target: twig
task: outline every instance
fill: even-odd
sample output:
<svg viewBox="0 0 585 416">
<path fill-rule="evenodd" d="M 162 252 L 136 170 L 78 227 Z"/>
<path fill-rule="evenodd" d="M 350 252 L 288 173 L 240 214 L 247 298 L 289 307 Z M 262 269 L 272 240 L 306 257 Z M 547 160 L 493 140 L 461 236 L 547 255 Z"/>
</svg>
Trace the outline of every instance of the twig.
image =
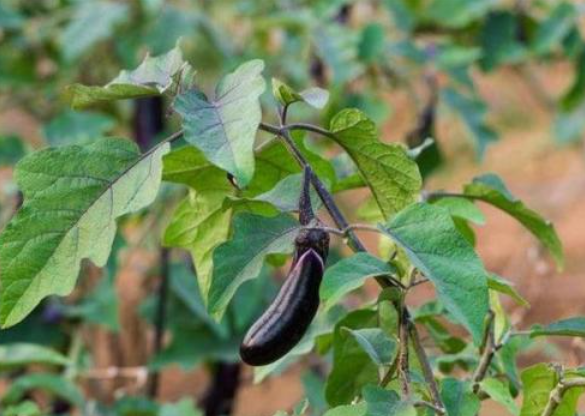
<svg viewBox="0 0 585 416">
<path fill-rule="evenodd" d="M 420 400 L 413 403 L 414 408 L 415 407 L 424 407 L 428 408 L 432 410 L 436 413 L 440 415 L 444 415 L 445 413 L 445 409 L 437 406 L 432 403 L 425 401 Z"/>
<path fill-rule="evenodd" d="M 581 377 L 568 379 L 564 379 L 561 374 L 561 377 L 555 388 L 551 392 L 548 401 L 544 410 L 543 411 L 541 416 L 552 416 L 561 402 L 565 393 L 571 388 L 580 387 L 585 387 L 585 378 Z"/>
<path fill-rule="evenodd" d="M 488 319 L 486 323 L 486 329 L 480 348 L 481 356 L 480 361 L 472 377 L 473 386 L 472 388 L 474 393 L 477 394 L 480 389 L 480 384 L 486 375 L 495 353 L 496 347 L 494 337 L 494 313 L 490 310 L 488 315 Z"/>
<path fill-rule="evenodd" d="M 400 342 L 399 359 L 399 372 L 401 380 L 402 391 L 405 397 L 410 397 L 410 385 L 409 362 L 409 348 L 408 344 L 409 340 L 409 322 L 406 310 L 403 303 L 399 303 L 401 307 L 399 321 L 399 338 Z"/>
<path fill-rule="evenodd" d="M 445 414 L 444 408 L 437 384 L 434 377 L 432 369 L 421 342 L 420 337 L 414 323 L 410 322 L 410 334 L 412 343 L 419 362 L 422 368 L 424 378 L 429 388 L 434 406 L 443 411 L 439 414 Z"/>
</svg>

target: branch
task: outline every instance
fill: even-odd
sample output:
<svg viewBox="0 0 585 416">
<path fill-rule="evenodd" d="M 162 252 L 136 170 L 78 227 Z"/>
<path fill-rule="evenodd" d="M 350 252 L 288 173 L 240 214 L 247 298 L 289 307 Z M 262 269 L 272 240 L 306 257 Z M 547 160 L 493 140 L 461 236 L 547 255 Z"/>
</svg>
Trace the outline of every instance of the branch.
<svg viewBox="0 0 585 416">
<path fill-rule="evenodd" d="M 439 389 L 434 377 L 432 369 L 425 351 L 422 345 L 418 332 L 414 323 L 410 322 L 410 333 L 413 346 L 419 362 L 422 368 L 424 378 L 429 387 L 434 406 L 443 411 L 439 414 L 445 414 L 444 405 L 440 396 Z"/>
<path fill-rule="evenodd" d="M 565 379 L 561 378 L 554 389 L 550 392 L 549 400 L 547 403 L 545 408 L 542 413 L 542 416 L 552 416 L 557 408 L 561 402 L 565 393 L 572 388 L 579 387 L 585 387 L 585 378 L 581 377 L 577 378 Z"/>
<path fill-rule="evenodd" d="M 432 410 L 436 413 L 440 415 L 444 415 L 446 413 L 444 408 L 440 407 L 437 406 L 429 402 L 420 400 L 413 403 L 414 408 L 415 407 L 424 407 L 428 408 Z"/>
<path fill-rule="evenodd" d="M 399 321 L 399 338 L 400 342 L 399 361 L 399 372 L 401 379 L 402 391 L 405 397 L 410 397 L 410 385 L 409 362 L 409 349 L 408 345 L 409 335 L 409 325 L 408 314 L 402 300 L 400 303 L 401 307 Z"/>
<path fill-rule="evenodd" d="M 485 377 L 496 351 L 496 347 L 494 337 L 494 319 L 495 315 L 493 311 L 490 310 L 488 314 L 488 319 L 486 325 L 486 329 L 480 349 L 482 353 L 479 364 L 474 373 L 472 379 L 473 385 L 472 389 L 476 395 L 479 391 L 481 382 Z"/>
</svg>

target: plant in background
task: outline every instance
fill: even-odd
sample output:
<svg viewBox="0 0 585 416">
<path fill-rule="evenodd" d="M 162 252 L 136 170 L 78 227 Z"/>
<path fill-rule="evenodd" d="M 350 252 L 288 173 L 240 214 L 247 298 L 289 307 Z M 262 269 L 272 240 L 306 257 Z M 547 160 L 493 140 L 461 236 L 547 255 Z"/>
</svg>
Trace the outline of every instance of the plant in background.
<svg viewBox="0 0 585 416">
<path fill-rule="evenodd" d="M 136 70 L 124 72 L 104 87 L 75 85 L 68 92 L 74 106 L 143 96 L 171 95 L 171 110 L 180 116 L 182 128 L 141 154 L 134 143 L 122 138 L 98 138 L 86 144 L 48 148 L 28 155 L 16 165 L 16 180 L 25 200 L 0 237 L 0 322 L 3 328 L 18 326 L 46 296 L 70 294 L 85 258 L 100 267 L 107 265 L 117 233 L 116 220 L 154 203 L 162 181 L 180 184 L 187 192 L 164 231 L 163 245 L 190 250 L 197 273 L 196 283 L 185 271 L 172 274 L 170 285 L 174 294 L 168 308 L 172 341 L 153 360 L 150 371 L 203 354 L 232 357 L 245 333 L 265 303 L 264 283 L 252 290 L 251 281 L 277 272 L 283 264 L 282 256 L 295 252 L 290 274 L 273 303 L 244 339 L 242 357 L 254 365 L 258 381 L 311 353 L 322 356 L 325 373 L 321 390 L 330 409 L 325 414 L 421 414 L 476 415 L 484 399 L 499 401 L 513 415 L 572 415 L 585 384 L 583 372 L 542 363 L 517 373 L 516 356 L 532 338 L 552 335 L 585 336 L 585 319 L 575 318 L 532 329 L 514 328 L 498 300 L 505 294 L 526 307 L 526 302 L 505 279 L 487 271 L 474 250 L 475 235 L 470 223 L 483 224 L 484 218 L 475 202 L 483 202 L 501 209 L 522 223 L 548 250 L 560 269 L 563 259 L 561 244 L 552 225 L 515 198 L 496 174 L 483 175 L 466 184 L 460 193 L 424 189 L 417 161 L 421 151 L 379 141 L 376 124 L 359 109 L 339 110 L 327 127 L 301 122 L 288 123 L 288 114 L 301 105 L 323 108 L 329 93 L 317 88 L 298 92 L 276 79 L 272 84 L 279 117 L 277 125 L 263 121 L 260 98 L 265 89 L 262 60 L 247 61 L 219 80 L 213 94 L 206 94 L 192 82 L 194 72 L 176 48 L 164 55 L 147 58 Z M 41 389 L 86 412 L 91 412 L 74 380 L 92 371 L 75 345 L 69 357 L 32 343 L 1 346 L 1 367 L 9 370 L 32 364 L 65 369 L 61 372 L 49 371 L 16 374 L 1 403 L 9 414 L 40 414 L 28 391 Z M 367 187 L 378 210 L 373 224 L 349 223 L 335 193 Z M 146 405 L 145 414 L 197 414 L 192 402 L 161 405 L 125 398 L 108 411 L 127 415 Z M 381 287 L 377 301 L 347 310 L 342 299 L 370 279 Z M 408 294 L 421 284 L 433 284 L 437 298 L 415 309 L 408 306 Z M 313 151 L 313 140 L 328 140 L 337 145 L 344 156 L 335 156 L 335 163 Z M 366 250 L 358 235 L 361 231 L 379 234 L 383 249 L 377 254 Z M 326 264 L 330 234 L 334 251 L 345 245 L 355 253 Z M 318 389 L 309 393 L 309 404 L 318 412 Z M 513 398 L 523 392 L 521 411 Z M 314 320 L 318 290 L 321 306 Z M 336 175 L 342 161 L 345 178 Z M 295 412 L 306 412 L 304 403 Z M 185 314 L 185 308 L 199 316 Z"/>
</svg>

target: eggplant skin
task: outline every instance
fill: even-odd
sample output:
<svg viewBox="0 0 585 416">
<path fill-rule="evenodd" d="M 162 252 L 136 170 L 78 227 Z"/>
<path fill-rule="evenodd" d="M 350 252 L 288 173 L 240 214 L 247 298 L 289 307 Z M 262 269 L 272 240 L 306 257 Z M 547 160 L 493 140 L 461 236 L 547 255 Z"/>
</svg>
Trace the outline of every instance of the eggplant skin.
<svg viewBox="0 0 585 416">
<path fill-rule="evenodd" d="M 308 249 L 297 260 L 274 301 L 248 331 L 240 347 L 240 356 L 245 363 L 254 366 L 267 365 L 279 359 L 287 353 L 298 343 L 305 333 L 316 314 L 319 306 L 319 288 L 324 272 L 324 262 L 320 255 L 314 249 Z"/>
</svg>

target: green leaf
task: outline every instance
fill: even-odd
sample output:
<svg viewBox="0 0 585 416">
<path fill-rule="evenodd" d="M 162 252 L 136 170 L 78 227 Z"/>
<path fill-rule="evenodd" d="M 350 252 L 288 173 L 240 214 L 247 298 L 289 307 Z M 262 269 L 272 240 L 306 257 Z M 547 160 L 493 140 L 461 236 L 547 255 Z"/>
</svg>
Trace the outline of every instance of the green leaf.
<svg viewBox="0 0 585 416">
<path fill-rule="evenodd" d="M 321 109 L 324 108 L 328 101 L 329 97 L 329 92 L 323 89 L 316 87 L 307 89 L 301 92 L 297 92 L 286 84 L 275 78 L 272 78 L 272 91 L 275 98 L 283 105 L 289 105 L 298 102 L 303 102 L 317 109 Z"/>
<path fill-rule="evenodd" d="M 110 138 L 96 141 L 85 147 L 75 145 L 39 151 L 21 160 L 16 169 L 16 180 L 24 196 L 24 205 L 0 235 L 0 268 L 2 272 L 2 285 L 0 307 L 0 322 L 4 328 L 18 323 L 45 297 L 52 294 L 65 295 L 71 292 L 79 272 L 81 259 L 91 259 L 98 267 L 105 266 L 116 231 L 116 218 L 143 208 L 153 201 L 158 191 L 162 168 L 161 158 L 169 149 L 169 144 L 163 144 L 141 155 L 136 145 L 127 140 Z"/>
<path fill-rule="evenodd" d="M 332 74 L 332 84 L 337 85 L 341 85 L 355 78 L 362 73 L 363 69 L 362 65 L 358 62 L 358 49 L 359 35 L 348 26 L 335 23 L 328 23 L 315 26 L 313 37 L 316 47 L 316 51 L 319 56 L 331 70 Z"/>
<path fill-rule="evenodd" d="M 13 406 L 8 406 L 5 411 L 5 416 L 42 416 L 41 411 L 36 403 L 28 400 Z"/>
<path fill-rule="evenodd" d="M 472 392 L 470 382 L 463 382 L 449 377 L 442 380 L 441 385 L 441 390 L 440 394 L 442 399 L 448 416 L 474 416 L 478 414 L 480 407 L 480 402 L 477 396 Z"/>
<path fill-rule="evenodd" d="M 0 135 L 0 166 L 12 166 L 22 158 L 27 152 L 27 148 L 24 142 L 20 137 L 13 135 Z"/>
<path fill-rule="evenodd" d="M 558 109 L 555 115 L 553 129 L 555 140 L 561 145 L 566 145 L 581 141 L 583 131 L 585 128 L 585 101 L 571 110 Z"/>
<path fill-rule="evenodd" d="M 522 371 L 521 377 L 523 388 L 523 401 L 520 416 L 540 416 L 545 408 L 548 401 L 550 393 L 554 389 L 558 382 L 558 376 L 552 367 L 543 363 L 528 368 Z"/>
<path fill-rule="evenodd" d="M 201 410 L 197 408 L 194 403 L 193 399 L 183 399 L 175 403 L 165 403 L 161 405 L 159 412 L 159 416 L 202 416 L 203 414 Z"/>
<path fill-rule="evenodd" d="M 385 27 L 379 23 L 370 23 L 364 27 L 361 33 L 360 42 L 358 48 L 359 57 L 361 61 L 368 63 L 372 63 L 384 56 L 385 48 Z"/>
<path fill-rule="evenodd" d="M 166 91 L 183 85 L 183 79 L 188 79 L 191 74 L 190 66 L 184 61 L 180 50 L 178 46 L 165 54 L 154 57 L 147 56 L 137 68 L 131 71 L 121 71 L 117 77 L 105 86 L 87 86 L 80 84 L 74 84 L 67 87 L 66 92 L 67 97 L 74 109 L 81 109 L 98 103 L 117 100 L 139 98 L 163 94 Z"/>
<path fill-rule="evenodd" d="M 459 28 L 463 27 L 480 18 L 494 5 L 495 0 L 435 0 L 425 9 L 425 17 L 440 26 Z"/>
<path fill-rule="evenodd" d="M 491 13 L 486 18 L 480 33 L 479 40 L 482 50 L 481 67 L 486 71 L 490 71 L 495 69 L 501 65 L 509 63 L 515 63 L 523 59 L 526 53 L 525 49 L 518 39 L 519 24 L 518 19 L 518 15 L 512 11 L 505 10 Z"/>
<path fill-rule="evenodd" d="M 474 178 L 472 182 L 464 187 L 464 193 L 466 197 L 483 201 L 492 205 L 504 211 L 516 219 L 534 235 L 549 251 L 553 257 L 559 269 L 563 269 L 564 258 L 563 253 L 562 244 L 552 224 L 524 205 L 524 203 L 513 196 L 499 177 L 493 174 L 487 174 Z"/>
<path fill-rule="evenodd" d="M 210 100 L 200 91 L 193 89 L 178 96 L 173 107 L 182 116 L 185 133 L 185 140 L 202 151 L 210 162 L 232 174 L 241 188 L 245 188 L 251 180 L 254 173 L 254 145 L 256 133 L 261 119 L 261 109 L 259 99 L 265 88 L 265 83 L 261 75 L 265 64 L 260 60 L 254 60 L 243 64 L 222 79 L 216 87 L 214 100 Z"/>
<path fill-rule="evenodd" d="M 574 317 L 552 323 L 542 328 L 533 329 L 530 335 L 531 337 L 544 336 L 560 336 L 581 337 L 585 337 L 585 318 L 581 317 Z"/>
<path fill-rule="evenodd" d="M 380 328 L 369 328 L 353 330 L 348 328 L 342 328 L 354 337 L 357 342 L 368 355 L 373 362 L 378 366 L 390 365 L 394 359 L 396 351 L 396 342 L 392 339 Z"/>
<path fill-rule="evenodd" d="M 92 138 L 101 137 L 113 128 L 115 123 L 113 118 L 99 113 L 89 112 L 81 112 L 68 110 L 53 118 L 43 129 L 43 133 L 50 146 L 56 146 L 72 144 L 81 144 L 81 142 L 89 142 Z"/>
<path fill-rule="evenodd" d="M 258 277 L 265 257 L 270 254 L 283 253 L 291 253 L 300 226 L 296 220 L 285 214 L 270 218 L 252 215 L 243 213 L 235 217 L 234 224 L 234 233 L 232 239 L 218 247 L 213 254 L 213 276 L 209 292 L 208 303 L 208 308 L 211 314 L 217 319 L 221 318 L 230 300 L 240 285 L 246 281 Z"/>
<path fill-rule="evenodd" d="M 444 101 L 452 110 L 458 114 L 469 131 L 474 141 L 477 156 L 481 159 L 484 155 L 488 145 L 494 142 L 498 139 L 496 134 L 486 123 L 487 105 L 477 97 L 464 95 L 451 88 L 447 88 L 442 91 L 441 96 Z"/>
<path fill-rule="evenodd" d="M 59 42 L 66 61 L 72 62 L 88 51 L 94 44 L 111 36 L 113 33 L 115 26 L 129 19 L 129 5 L 108 1 L 89 1 L 77 3 L 72 19 L 60 36 Z"/>
<path fill-rule="evenodd" d="M 386 416 L 390 415 L 397 416 L 416 416 L 417 414 L 416 409 L 410 404 L 401 400 L 397 393 L 394 391 L 386 390 L 379 386 L 369 385 L 364 387 L 362 395 L 367 405 L 367 416 Z"/>
<path fill-rule="evenodd" d="M 320 297 L 324 304 L 324 308 L 328 309 L 338 302 L 344 295 L 362 286 L 364 282 L 367 278 L 384 275 L 393 274 L 396 272 L 395 268 L 387 263 L 372 255 L 364 252 L 365 253 L 357 253 L 350 257 L 341 260 L 326 270 L 320 289 Z"/>
<path fill-rule="evenodd" d="M 520 294 L 516 289 L 511 282 L 509 282 L 501 277 L 492 273 L 487 275 L 487 280 L 488 288 L 490 289 L 509 296 L 513 299 L 520 305 L 525 307 L 529 307 L 530 305 L 526 299 L 520 295 Z"/>
<path fill-rule="evenodd" d="M 40 390 L 49 393 L 53 396 L 60 398 L 76 406 L 80 407 L 84 404 L 84 399 L 81 392 L 72 382 L 58 374 L 36 373 L 32 373 L 20 377 L 11 383 L 5 392 L 0 402 L 4 405 L 12 404 L 16 404 L 25 397 L 27 393 L 33 390 Z"/>
<path fill-rule="evenodd" d="M 383 143 L 378 140 L 377 128 L 374 123 L 358 110 L 352 109 L 346 109 L 337 114 L 332 120 L 330 129 L 335 135 L 335 139 L 348 153 L 356 164 L 374 195 L 384 215 L 388 218 L 405 207 L 414 202 L 422 185 L 421 177 L 415 162 L 409 158 L 404 148 L 400 145 Z"/>
<path fill-rule="evenodd" d="M 361 402 L 356 404 L 350 405 L 345 405 L 334 407 L 325 412 L 323 416 L 366 416 L 367 412 L 367 407 L 366 409 L 367 404 L 365 402 Z"/>
<path fill-rule="evenodd" d="M 483 332 L 483 323 L 488 310 L 488 291 L 485 270 L 481 261 L 469 244 L 456 229 L 447 211 L 427 204 L 420 203 L 411 206 L 400 212 L 387 226 L 385 230 L 406 253 L 413 264 L 427 277 L 432 281 L 437 289 L 439 299 L 450 313 L 470 331 L 476 343 L 480 342 Z"/>
<path fill-rule="evenodd" d="M 70 363 L 67 357 L 53 350 L 36 344 L 18 343 L 11 343 L 13 344 L 0 345 L 0 371 L 7 370 L 11 370 L 33 364 L 37 364 L 59 366 L 65 366 Z"/>
<path fill-rule="evenodd" d="M 482 212 L 473 202 L 461 197 L 447 197 L 445 198 L 441 198 L 431 202 L 434 205 L 446 209 L 452 217 L 461 219 L 472 222 L 479 225 L 485 225 L 485 217 Z"/>
<path fill-rule="evenodd" d="M 357 310 L 349 314 L 336 324 L 333 337 L 333 367 L 326 384 L 326 399 L 331 406 L 351 403 L 355 396 L 361 391 L 362 387 L 368 384 L 376 384 L 378 380 L 378 367 L 347 329 L 354 329 L 373 328 L 377 327 L 377 312 L 370 310 Z"/>
<path fill-rule="evenodd" d="M 493 400 L 503 405 L 513 416 L 518 416 L 520 411 L 518 406 L 512 397 L 509 388 L 504 383 L 497 379 L 493 378 L 488 378 L 480 382 L 480 387 L 482 391 L 489 395 Z"/>
<path fill-rule="evenodd" d="M 223 205 L 226 197 L 234 192 L 224 172 L 208 163 L 201 152 L 191 146 L 187 146 L 168 154 L 163 160 L 163 180 L 187 184 L 192 188 L 189 193 L 176 209 L 163 237 L 163 245 L 170 247 L 181 247 L 189 250 L 193 258 L 197 271 L 197 276 L 203 299 L 207 303 L 213 267 L 213 253 L 216 247 L 225 242 L 229 236 L 232 214 L 230 210 L 225 210 Z"/>
<path fill-rule="evenodd" d="M 531 46 L 533 51 L 537 54 L 542 54 L 550 52 L 553 48 L 557 46 L 570 31 L 575 23 L 575 18 L 577 14 L 574 5 L 567 2 L 559 2 L 546 19 L 538 25 L 534 40 Z"/>
</svg>

